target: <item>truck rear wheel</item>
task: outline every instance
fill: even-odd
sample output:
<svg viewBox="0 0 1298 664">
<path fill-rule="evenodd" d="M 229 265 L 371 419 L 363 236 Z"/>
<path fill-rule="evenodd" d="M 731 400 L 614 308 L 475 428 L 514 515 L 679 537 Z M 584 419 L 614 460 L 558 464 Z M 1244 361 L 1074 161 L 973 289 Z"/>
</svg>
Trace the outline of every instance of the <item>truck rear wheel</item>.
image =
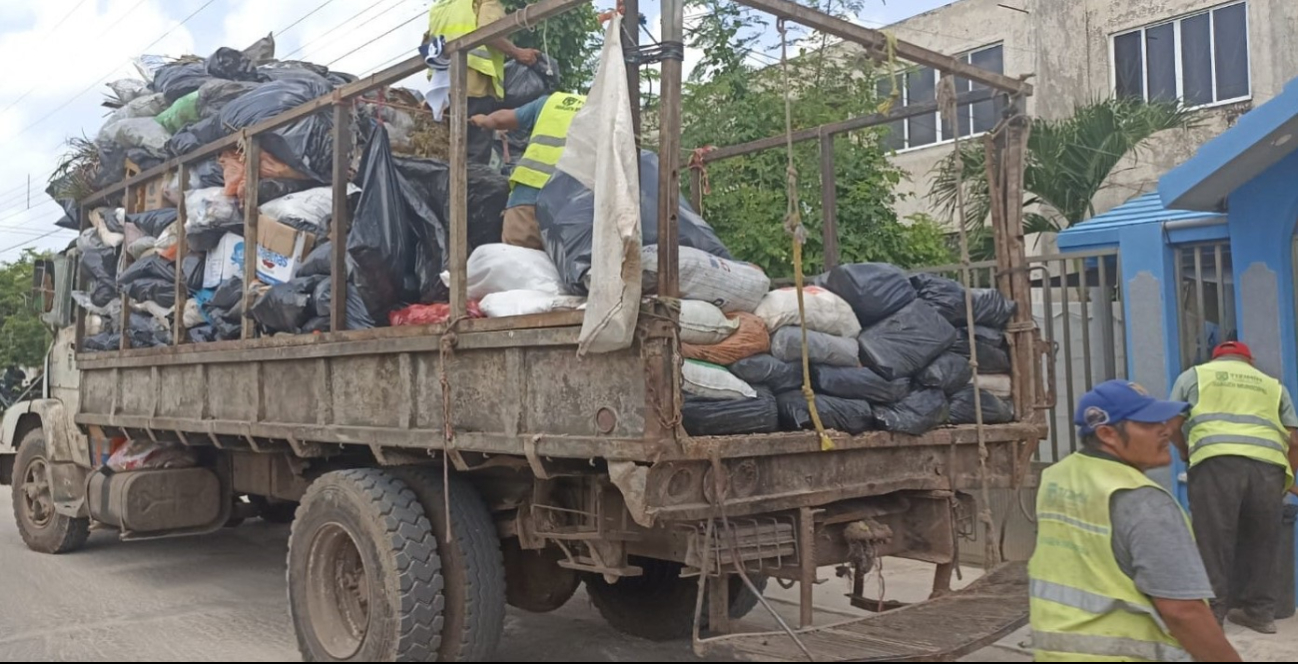
<svg viewBox="0 0 1298 664">
<path fill-rule="evenodd" d="M 288 565 L 289 607 L 303 659 L 311 662 L 364 661 L 397 662 L 434 661 L 440 642 L 444 604 L 441 565 L 432 528 L 414 493 L 401 481 L 381 469 L 356 469 L 328 473 L 313 482 L 303 499 L 299 518 L 294 522 L 289 539 Z"/>
<path fill-rule="evenodd" d="M 587 592 L 596 608 L 609 625 L 622 633 L 653 641 L 666 641 L 688 638 L 692 635 L 698 584 L 697 578 L 680 578 L 682 564 L 668 561 L 631 557 L 630 564 L 642 567 L 645 573 L 637 577 L 625 577 L 610 585 L 601 575 L 589 574 L 585 576 Z M 737 575 L 730 578 L 730 614 L 732 619 L 741 619 L 758 604 L 758 599 Z M 701 624 L 703 630 L 708 629 L 707 600 L 705 596 Z M 764 590 L 767 581 L 766 577 L 752 577 L 753 582 L 759 590 Z"/>
<path fill-rule="evenodd" d="M 444 581 L 445 612 L 438 658 L 439 662 L 479 662 L 491 660 L 503 635 L 506 605 L 505 569 L 495 523 L 487 506 L 473 485 L 458 474 L 450 474 L 449 479 L 451 541 L 445 541 L 448 494 L 441 469 L 426 467 L 392 468 L 393 474 L 405 482 L 419 499 L 438 539 Z"/>
<path fill-rule="evenodd" d="M 37 428 L 27 433 L 20 444 L 13 471 L 12 506 L 21 537 L 29 548 L 35 551 L 52 554 L 67 553 L 81 548 L 89 537 L 89 519 L 69 517 L 56 512 L 51 490 L 50 465 L 43 429 Z"/>
</svg>

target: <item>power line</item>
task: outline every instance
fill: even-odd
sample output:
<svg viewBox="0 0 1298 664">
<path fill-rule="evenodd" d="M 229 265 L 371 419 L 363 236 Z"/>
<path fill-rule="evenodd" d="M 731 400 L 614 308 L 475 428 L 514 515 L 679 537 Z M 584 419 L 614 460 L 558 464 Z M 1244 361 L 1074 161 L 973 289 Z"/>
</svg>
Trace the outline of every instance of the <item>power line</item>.
<svg viewBox="0 0 1298 664">
<path fill-rule="evenodd" d="M 287 27 L 281 29 L 273 34 L 279 36 L 295 27 L 314 14 L 333 2 L 335 0 L 326 0 L 322 4 L 299 18 Z"/>
<path fill-rule="evenodd" d="M 61 232 L 73 232 L 68 229 L 58 228 L 24 242 L 13 245 L 0 250 L 0 255 L 19 249 L 35 245 L 38 240 L 46 238 Z"/>
<path fill-rule="evenodd" d="M 426 14 L 422 9 L 419 13 L 371 40 L 355 48 L 343 55 L 327 63 L 327 66 L 331 66 L 343 59 L 363 49 L 372 45 L 379 40 L 387 36 L 405 26 L 424 16 Z"/>
<path fill-rule="evenodd" d="M 386 1 L 387 0 L 376 0 L 376 1 L 350 17 L 341 22 L 312 41 L 302 44 L 298 48 L 283 56 L 281 59 L 286 60 L 310 46 L 322 40 L 365 13 Z"/>
</svg>

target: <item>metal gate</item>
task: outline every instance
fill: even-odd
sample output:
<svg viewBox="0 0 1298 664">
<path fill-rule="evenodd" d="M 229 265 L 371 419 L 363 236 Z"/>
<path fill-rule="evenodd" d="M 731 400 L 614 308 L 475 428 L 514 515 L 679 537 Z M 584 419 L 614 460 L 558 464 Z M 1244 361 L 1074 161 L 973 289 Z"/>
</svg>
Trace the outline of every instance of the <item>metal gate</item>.
<svg viewBox="0 0 1298 664">
<path fill-rule="evenodd" d="M 1237 331 L 1234 287 L 1230 244 L 1228 240 L 1176 246 L 1177 311 L 1180 333 L 1180 369 L 1184 370 L 1210 360 L 1212 350 L 1218 343 L 1236 338 Z"/>
</svg>

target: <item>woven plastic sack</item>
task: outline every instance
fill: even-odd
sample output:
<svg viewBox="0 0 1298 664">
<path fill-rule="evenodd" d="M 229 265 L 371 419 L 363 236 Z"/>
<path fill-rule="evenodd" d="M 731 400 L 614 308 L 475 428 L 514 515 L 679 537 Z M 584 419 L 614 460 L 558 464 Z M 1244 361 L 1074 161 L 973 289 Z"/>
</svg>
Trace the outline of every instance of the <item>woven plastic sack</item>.
<svg viewBox="0 0 1298 664">
<path fill-rule="evenodd" d="M 730 319 L 718 308 L 710 303 L 693 300 L 682 300 L 681 304 L 680 319 L 680 339 L 683 344 L 706 345 L 721 343 L 735 333 L 739 326 L 739 321 Z"/>
<path fill-rule="evenodd" d="M 843 337 L 856 337 L 861 331 L 861 327 L 851 306 L 842 298 L 826 289 L 812 286 L 803 288 L 803 298 L 805 314 L 805 326 L 810 330 Z M 754 313 L 763 319 L 770 330 L 775 331 L 783 327 L 800 325 L 801 319 L 796 288 L 782 288 L 770 292 L 764 297 Z"/>
<path fill-rule="evenodd" d="M 723 366 L 692 360 L 686 360 L 682 367 L 683 392 L 706 399 L 718 400 L 739 399 L 752 399 L 757 397 L 756 391 L 749 385 L 734 375 Z"/>
<path fill-rule="evenodd" d="M 707 345 L 697 345 L 682 343 L 682 354 L 687 358 L 723 365 L 730 365 L 743 359 L 770 351 L 771 338 L 764 323 L 755 315 L 744 313 L 726 314 L 727 319 L 738 322 L 738 328 L 736 332 L 720 343 Z"/>
</svg>

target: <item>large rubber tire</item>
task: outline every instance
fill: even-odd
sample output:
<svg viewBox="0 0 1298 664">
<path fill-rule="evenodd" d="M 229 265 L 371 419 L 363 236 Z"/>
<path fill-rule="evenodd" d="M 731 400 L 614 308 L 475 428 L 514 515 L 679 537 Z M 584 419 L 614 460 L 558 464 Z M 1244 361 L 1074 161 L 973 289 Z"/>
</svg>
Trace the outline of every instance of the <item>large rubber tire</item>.
<svg viewBox="0 0 1298 664">
<path fill-rule="evenodd" d="M 600 614 L 611 627 L 625 634 L 653 641 L 667 641 L 688 638 L 692 635 L 698 582 L 696 578 L 680 579 L 681 564 L 668 561 L 632 557 L 628 563 L 644 568 L 644 574 L 637 577 L 625 577 L 610 585 L 601 575 L 585 574 L 586 591 Z M 730 578 L 730 614 L 732 619 L 741 619 L 758 604 L 758 597 L 752 593 L 737 575 Z M 708 629 L 707 600 L 705 595 L 701 624 L 703 630 Z M 765 589 L 767 577 L 753 577 L 753 582 L 761 592 Z"/>
<path fill-rule="evenodd" d="M 522 549 L 517 537 L 502 541 L 502 552 L 504 556 L 506 576 L 506 602 L 511 606 L 532 613 L 549 613 L 563 607 L 573 596 L 581 584 L 581 576 L 578 572 L 559 566 L 567 558 L 556 545 L 538 551 Z"/>
<path fill-rule="evenodd" d="M 451 541 L 445 541 L 447 512 L 445 483 L 442 469 L 422 467 L 391 468 L 393 474 L 404 481 L 415 493 L 423 507 L 438 540 L 445 586 L 444 623 L 438 657 L 439 662 L 490 662 L 503 636 L 506 606 L 505 572 L 500 542 L 492 515 L 475 487 L 460 475 L 449 475 Z"/>
<path fill-rule="evenodd" d="M 436 540 L 429 522 L 413 491 L 388 472 L 377 469 L 355 469 L 328 473 L 312 483 L 302 501 L 290 534 L 287 569 L 290 613 L 304 661 L 426 662 L 435 659 L 442 629 L 443 581 Z"/>
<path fill-rule="evenodd" d="M 27 433 L 21 441 L 16 458 L 12 478 L 12 499 L 14 516 L 22 539 L 30 549 L 43 553 L 58 554 L 71 552 L 83 547 L 89 536 L 90 519 L 69 517 L 55 512 L 49 477 L 49 458 L 43 429 L 37 428 Z"/>
<path fill-rule="evenodd" d="M 259 518 L 267 522 L 277 524 L 289 524 L 293 522 L 299 504 L 291 501 L 273 501 L 263 496 L 249 495 L 249 501 L 257 507 Z"/>
</svg>

